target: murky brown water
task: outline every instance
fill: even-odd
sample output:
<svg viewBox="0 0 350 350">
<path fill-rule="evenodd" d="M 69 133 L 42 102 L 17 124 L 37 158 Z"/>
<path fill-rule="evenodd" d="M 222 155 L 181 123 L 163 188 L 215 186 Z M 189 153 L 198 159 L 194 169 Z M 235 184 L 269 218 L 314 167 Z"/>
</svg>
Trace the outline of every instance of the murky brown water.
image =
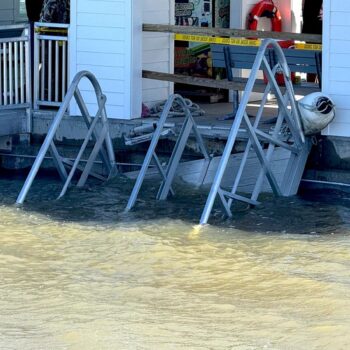
<svg viewBox="0 0 350 350">
<path fill-rule="evenodd" d="M 311 197 L 280 199 L 269 198 L 262 207 L 251 211 L 241 207 L 233 220 L 221 223 L 219 210 L 211 225 L 200 230 L 196 226 L 206 193 L 180 189 L 182 197 L 162 204 L 153 202 L 151 188 L 133 213 L 121 214 L 132 185 L 124 179 L 86 190 L 71 190 L 65 199 L 56 202 L 48 191 L 57 194 L 59 183 L 52 180 L 37 180 L 25 207 L 17 210 L 12 204 L 23 181 L 2 178 L 0 184 L 0 349 L 242 349 L 350 349 L 350 251 L 349 198 L 345 195 L 332 193 Z"/>
</svg>

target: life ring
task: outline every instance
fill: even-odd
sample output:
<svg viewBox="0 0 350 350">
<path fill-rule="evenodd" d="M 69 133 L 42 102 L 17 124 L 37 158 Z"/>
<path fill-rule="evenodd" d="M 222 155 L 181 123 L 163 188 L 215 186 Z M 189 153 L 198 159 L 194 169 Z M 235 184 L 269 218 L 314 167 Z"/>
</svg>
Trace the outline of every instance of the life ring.
<svg viewBox="0 0 350 350">
<path fill-rule="evenodd" d="M 271 21 L 272 31 L 278 32 L 282 32 L 282 18 L 281 14 L 279 10 L 275 5 L 272 0 L 263 0 L 256 4 L 255 4 L 248 16 L 248 30 L 257 30 L 259 18 L 264 17 L 270 18 Z"/>
<path fill-rule="evenodd" d="M 271 22 L 271 30 L 275 32 L 282 32 L 282 17 L 280 12 L 278 8 L 274 4 L 273 0 L 263 0 L 255 4 L 248 16 L 248 30 L 257 30 L 259 18 L 264 17 L 270 18 Z M 286 40 L 277 42 L 283 48 L 289 48 L 294 45 L 294 41 L 290 40 Z M 282 86 L 285 85 L 284 78 L 282 73 L 276 73 L 276 80 L 278 84 Z M 291 75 L 292 82 L 296 79 L 294 71 Z M 265 83 L 267 81 L 266 75 L 264 76 Z"/>
</svg>

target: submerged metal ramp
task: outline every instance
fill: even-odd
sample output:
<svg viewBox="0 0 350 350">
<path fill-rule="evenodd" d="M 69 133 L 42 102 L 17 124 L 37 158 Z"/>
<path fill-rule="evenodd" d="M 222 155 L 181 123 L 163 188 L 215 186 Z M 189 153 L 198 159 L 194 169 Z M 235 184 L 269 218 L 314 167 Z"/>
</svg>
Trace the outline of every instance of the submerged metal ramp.
<svg viewBox="0 0 350 350">
<path fill-rule="evenodd" d="M 232 206 L 235 201 L 241 201 L 253 206 L 259 204 L 258 199 L 266 178 L 275 196 L 288 196 L 296 194 L 301 180 L 302 175 L 311 146 L 309 140 L 305 139 L 288 66 L 282 50 L 275 40 L 269 39 L 263 41 L 257 53 L 243 96 L 231 127 L 224 151 L 222 155 L 200 220 L 200 224 L 207 224 L 215 202 L 218 197 L 226 215 L 232 217 Z M 156 199 L 162 200 L 166 199 L 171 188 L 175 173 L 188 138 L 192 129 L 206 161 L 203 167 L 201 174 L 203 182 L 210 163 L 210 158 L 207 153 L 201 136 L 191 115 L 182 98 L 177 95 L 172 95 L 168 100 L 153 135 L 147 154 L 126 208 L 128 211 L 134 206 L 147 171 L 153 158 L 163 180 Z M 175 100 L 180 100 L 186 113 L 186 118 L 166 170 L 163 169 L 155 153 L 156 146 L 162 133 L 170 109 Z M 263 95 L 261 104 L 254 121 L 251 122 L 247 112 L 247 107 L 259 70 L 263 71 L 268 81 Z M 238 136 L 242 142 L 242 132 L 247 143 L 237 173 L 232 176 L 229 188 L 223 188 L 223 177 L 228 168 L 228 164 Z M 238 187 L 244 176 L 244 171 L 249 159 L 251 151 L 256 155 L 260 169 L 255 180 L 255 187 L 250 195 L 238 193 Z M 261 127 L 263 112 L 270 93 L 276 96 L 278 107 L 278 114 L 271 128 L 271 132 L 266 132 L 266 128 Z M 276 147 L 286 150 L 288 155 L 288 163 L 284 173 L 282 181 L 277 181 L 272 165 L 273 158 Z M 275 54 L 277 63 L 274 67 L 270 66 L 265 54 L 267 49 Z M 279 87 L 276 78 L 276 73 L 283 74 L 285 86 Z"/>
<path fill-rule="evenodd" d="M 198 181 L 201 185 L 203 181 L 210 163 L 210 157 L 207 151 L 201 135 L 198 130 L 189 107 L 180 95 L 175 94 L 170 96 L 165 105 L 162 113 L 152 136 L 150 145 L 147 152 L 126 208 L 127 211 L 133 208 L 136 202 L 140 190 L 152 160 L 153 159 L 158 170 L 163 180 L 160 186 L 157 196 L 157 200 L 166 200 L 170 191 L 174 196 L 174 192 L 171 186 L 173 182 L 180 160 L 191 132 L 193 132 L 199 147 L 205 159 Z M 169 116 L 170 111 L 175 102 L 182 107 L 185 114 L 185 119 L 177 139 L 175 146 L 168 163 L 166 169 L 164 169 L 156 153 L 156 148 L 160 138 L 164 134 L 166 121 Z"/>
<path fill-rule="evenodd" d="M 242 201 L 252 205 L 258 205 L 258 197 L 261 192 L 263 182 L 266 177 L 274 194 L 278 196 L 288 196 L 296 194 L 298 189 L 310 149 L 310 142 L 306 140 L 303 132 L 300 117 L 290 76 L 290 70 L 281 48 L 276 40 L 268 39 L 263 41 L 258 51 L 254 64 L 228 137 L 226 145 L 222 156 L 199 224 L 207 224 L 215 201 L 218 196 L 226 214 L 231 218 L 232 214 L 231 208 L 234 200 Z M 232 181 L 232 186 L 229 190 L 222 188 L 221 183 L 241 125 L 245 128 L 248 141 L 237 175 Z M 260 164 L 261 169 L 256 181 L 255 187 L 249 198 L 236 192 L 241 179 L 250 151 L 255 152 Z M 247 106 L 260 69 L 262 69 L 268 81 L 257 115 L 252 125 L 247 113 Z M 272 133 L 267 133 L 259 129 L 265 104 L 270 93 L 274 94 L 277 100 L 279 112 L 274 125 Z M 284 148 L 290 152 L 290 158 L 282 182 L 278 183 L 271 167 L 271 159 L 276 146 Z M 265 56 L 267 48 L 272 49 L 277 59 L 276 67 L 271 68 Z M 283 75 L 286 87 L 281 88 L 276 81 L 276 72 Z M 288 142 L 282 137 L 283 130 L 288 132 L 290 136 Z"/>
<path fill-rule="evenodd" d="M 16 201 L 17 204 L 23 204 L 24 201 L 37 174 L 48 151 L 50 151 L 54 164 L 58 171 L 61 178 L 65 183 L 58 198 L 62 197 L 66 192 L 70 184 L 77 169 L 81 171 L 81 175 L 77 183 L 77 187 L 83 187 L 89 175 L 93 176 L 101 180 L 106 180 L 115 174 L 117 170 L 112 143 L 109 132 L 108 121 L 105 107 L 106 99 L 97 80 L 93 74 L 87 71 L 80 71 L 74 78 L 62 104 L 55 117 L 51 125 L 23 187 Z M 74 162 L 61 156 L 58 151 L 54 141 L 55 134 L 65 114 L 69 107 L 73 96 L 77 104 L 87 127 L 87 134 L 79 151 Z M 79 89 L 79 83 L 84 77 L 88 79 L 93 86 L 96 96 L 98 106 L 98 110 L 96 114 L 92 119 Z M 95 173 L 92 169 L 94 162 L 99 153 L 103 164 L 109 175 L 106 178 L 100 175 Z M 91 139 L 96 142 L 84 167 L 80 165 L 81 159 Z M 70 172 L 67 173 L 66 167 L 71 168 Z"/>
</svg>

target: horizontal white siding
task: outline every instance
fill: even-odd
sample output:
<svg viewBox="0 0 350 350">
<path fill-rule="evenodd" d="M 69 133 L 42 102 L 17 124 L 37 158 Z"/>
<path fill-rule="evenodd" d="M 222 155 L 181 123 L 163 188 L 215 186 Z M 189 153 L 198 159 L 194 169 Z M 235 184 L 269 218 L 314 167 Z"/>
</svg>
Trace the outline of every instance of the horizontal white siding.
<svg viewBox="0 0 350 350">
<path fill-rule="evenodd" d="M 173 41 L 172 35 L 160 33 L 143 33 L 143 51 L 142 55 L 143 69 L 169 73 L 173 73 L 173 62 L 174 58 Z M 174 0 L 163 0 L 159 1 L 149 0 L 143 0 L 143 23 L 160 24 L 166 24 L 173 23 L 174 11 Z M 173 84 L 154 80 L 143 79 L 142 83 L 143 91 L 143 102 L 150 106 L 156 102 L 169 98 L 168 97 L 173 91 Z"/>
<path fill-rule="evenodd" d="M 336 136 L 350 136 L 350 61 L 349 57 L 350 51 L 350 2 L 341 0 L 324 0 L 323 55 L 323 92 L 330 95 L 336 105 L 336 117 L 334 122 L 326 129 L 325 134 Z"/>
<path fill-rule="evenodd" d="M 0 0 L 0 25 L 13 24 L 14 22 L 14 10 L 15 12 L 14 0 Z"/>
<path fill-rule="evenodd" d="M 140 39 L 141 33 L 140 0 L 79 0 L 71 2 L 71 26 L 70 31 L 71 53 L 70 59 L 71 65 L 71 80 L 75 73 L 84 70 L 91 71 L 98 79 L 103 91 L 107 97 L 107 112 L 109 118 L 128 119 L 140 116 L 141 106 L 141 44 Z M 83 82 L 80 88 L 91 114 L 97 110 L 94 94 L 88 82 Z"/>
</svg>

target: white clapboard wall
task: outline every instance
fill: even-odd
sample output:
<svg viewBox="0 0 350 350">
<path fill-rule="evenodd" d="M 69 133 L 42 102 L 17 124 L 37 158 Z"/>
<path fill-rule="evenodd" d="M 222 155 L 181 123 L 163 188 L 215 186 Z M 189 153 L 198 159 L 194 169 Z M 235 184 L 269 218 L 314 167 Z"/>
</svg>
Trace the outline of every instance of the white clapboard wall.
<svg viewBox="0 0 350 350">
<path fill-rule="evenodd" d="M 71 2 L 70 49 L 70 78 L 72 79 L 77 72 L 83 70 L 88 70 L 95 74 L 98 79 L 107 98 L 107 112 L 109 118 L 128 119 L 139 117 L 141 112 L 142 94 L 141 78 L 142 60 L 141 44 L 142 34 L 142 0 L 80 0 Z M 91 113 L 96 110 L 95 96 L 89 84 L 85 83 L 80 87 Z M 71 109 L 72 114 L 79 113 L 74 103 Z"/>
<path fill-rule="evenodd" d="M 323 92 L 330 95 L 336 104 L 336 118 L 323 133 L 326 135 L 350 137 L 350 19 L 350 1 L 338 0 L 328 0 L 323 2 L 324 9 L 323 38 L 323 65 L 322 88 Z"/>
<path fill-rule="evenodd" d="M 0 3 L 0 25 L 13 24 L 14 22 L 14 8 L 15 8 L 14 4 L 14 0 L 1 0 Z"/>
<path fill-rule="evenodd" d="M 174 43 L 172 35 L 165 33 L 151 33 L 143 33 L 143 69 L 169 73 L 173 72 L 174 50 Z M 148 0 L 143 0 L 143 22 L 151 24 L 173 24 L 174 20 L 174 0 L 164 0 L 160 1 Z M 143 100 L 147 105 L 151 105 L 157 102 L 168 98 L 169 95 L 173 93 L 173 84 L 171 83 L 147 79 L 143 79 L 142 85 L 143 89 Z"/>
</svg>

